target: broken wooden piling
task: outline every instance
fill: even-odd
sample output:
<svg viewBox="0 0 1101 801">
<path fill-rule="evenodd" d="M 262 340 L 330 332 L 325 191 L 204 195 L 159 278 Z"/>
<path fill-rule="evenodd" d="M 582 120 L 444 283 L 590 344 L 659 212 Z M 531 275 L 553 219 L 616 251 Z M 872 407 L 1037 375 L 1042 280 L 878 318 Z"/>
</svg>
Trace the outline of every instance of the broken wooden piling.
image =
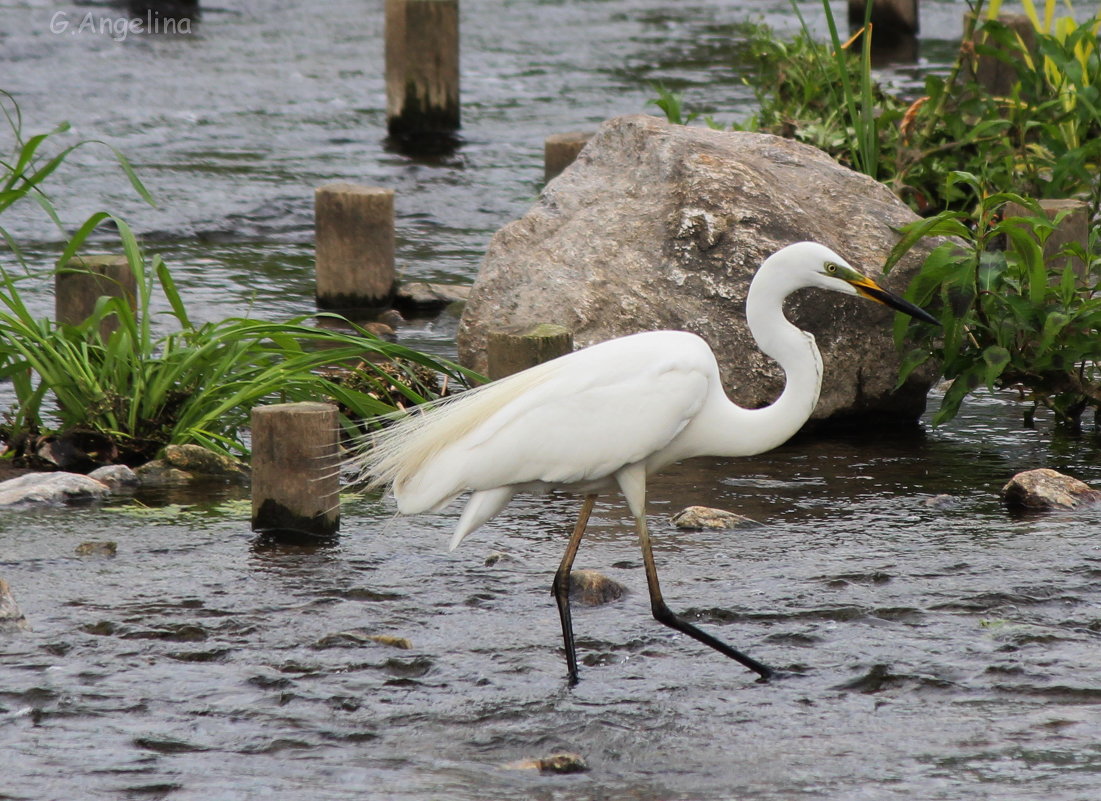
<svg viewBox="0 0 1101 801">
<path fill-rule="evenodd" d="M 338 415 L 336 406 L 324 403 L 303 402 L 254 407 L 251 416 L 252 450 L 252 530 L 277 539 L 330 538 L 337 534 L 340 521 Z"/>
</svg>

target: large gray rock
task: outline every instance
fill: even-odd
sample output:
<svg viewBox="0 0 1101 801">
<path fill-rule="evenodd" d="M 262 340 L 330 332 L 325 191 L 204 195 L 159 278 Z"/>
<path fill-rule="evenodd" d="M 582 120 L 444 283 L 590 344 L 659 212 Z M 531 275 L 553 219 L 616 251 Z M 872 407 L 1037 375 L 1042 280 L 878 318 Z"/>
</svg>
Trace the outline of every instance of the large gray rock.
<svg viewBox="0 0 1101 801">
<path fill-rule="evenodd" d="M 814 147 L 769 135 L 677 126 L 646 115 L 615 118 L 605 123 L 571 166 L 547 186 L 536 205 L 522 218 L 506 226 L 493 236 L 457 333 L 461 362 L 484 372 L 487 332 L 503 326 L 551 322 L 572 329 L 577 347 L 648 329 L 685 329 L 702 335 L 716 351 L 728 392 L 737 403 L 753 407 L 772 402 L 782 387 L 782 372 L 756 348 L 745 324 L 744 304 L 749 282 L 761 261 L 780 248 L 795 241 L 816 240 L 830 247 L 866 273 L 877 275 L 898 236 L 894 229 L 916 218 L 909 208 L 878 182 L 843 167 Z M 913 420 L 922 411 L 932 375 L 919 373 L 894 393 L 900 359 L 891 336 L 892 311 L 867 301 L 807 289 L 789 300 L 789 319 L 816 335 L 825 365 L 824 387 L 814 418 L 879 413 Z M 902 291 L 928 251 L 915 249 L 883 284 Z"/>
</svg>

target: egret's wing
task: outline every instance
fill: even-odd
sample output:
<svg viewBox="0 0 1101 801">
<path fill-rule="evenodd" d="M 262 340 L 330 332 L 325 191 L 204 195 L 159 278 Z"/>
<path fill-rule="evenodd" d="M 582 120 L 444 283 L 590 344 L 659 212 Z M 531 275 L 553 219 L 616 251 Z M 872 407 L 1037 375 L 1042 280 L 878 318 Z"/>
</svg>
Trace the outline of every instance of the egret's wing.
<svg viewBox="0 0 1101 801">
<path fill-rule="evenodd" d="M 623 358 L 591 364 L 575 358 L 555 371 L 548 362 L 542 380 L 528 386 L 494 411 L 469 432 L 443 448 L 400 488 L 410 506 L 433 505 L 466 489 L 483 490 L 501 486 L 537 482 L 560 484 L 588 481 L 608 476 L 627 464 L 640 461 L 667 446 L 699 410 L 707 395 L 708 371 L 684 358 L 662 358 L 660 354 L 620 354 Z"/>
</svg>

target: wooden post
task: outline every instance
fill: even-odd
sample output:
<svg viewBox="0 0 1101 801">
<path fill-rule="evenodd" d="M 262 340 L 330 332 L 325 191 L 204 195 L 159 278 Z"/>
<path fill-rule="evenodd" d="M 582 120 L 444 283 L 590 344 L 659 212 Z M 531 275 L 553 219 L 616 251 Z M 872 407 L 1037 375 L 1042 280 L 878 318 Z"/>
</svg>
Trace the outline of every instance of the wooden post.
<svg viewBox="0 0 1101 801">
<path fill-rule="evenodd" d="M 279 539 L 335 537 L 339 527 L 339 453 L 337 408 L 330 403 L 291 403 L 254 407 L 251 416 L 252 450 L 252 529 Z"/>
<path fill-rule="evenodd" d="M 489 333 L 487 343 L 488 376 L 492 381 L 571 352 L 573 348 L 572 332 L 562 326 L 551 324 L 539 324 L 532 326 L 498 330 Z"/>
<path fill-rule="evenodd" d="M 544 179 L 547 184 L 567 167 L 574 162 L 579 153 L 594 134 L 590 131 L 575 131 L 566 133 L 552 134 L 545 139 L 544 152 Z"/>
<path fill-rule="evenodd" d="M 1044 257 L 1047 268 L 1058 276 L 1068 266 L 1072 266 L 1081 279 L 1085 279 L 1088 266 L 1079 259 L 1068 255 L 1058 255 L 1066 245 L 1077 241 L 1088 254 L 1089 222 L 1089 210 L 1087 201 L 1076 199 L 1044 199 L 1037 202 L 1052 221 L 1062 212 L 1067 212 L 1044 244 Z M 1006 217 L 1032 216 L 1032 212 L 1019 204 L 1010 202 L 1005 205 L 1005 213 Z"/>
<path fill-rule="evenodd" d="M 884 35 L 888 36 L 915 35 L 919 32 L 919 23 L 918 0 L 872 0 L 871 20 L 874 36 Z M 848 0 L 848 16 L 850 28 L 855 31 L 863 26 L 865 17 L 867 0 Z"/>
<path fill-rule="evenodd" d="M 1013 65 L 993 56 L 987 56 L 976 54 L 968 61 L 970 77 L 989 93 L 997 97 L 1009 95 L 1018 78 Z M 1019 35 L 1027 51 L 1035 55 L 1036 48 L 1035 29 L 1027 15 L 1002 14 L 997 17 L 998 22 L 1008 27 Z M 993 43 L 980 29 L 980 24 L 976 24 L 976 32 L 972 39 L 971 46 Z M 1013 62 L 1020 59 L 1023 55 L 1017 51 L 1007 54 Z M 968 21 L 969 15 L 965 15 L 965 31 Z"/>
<path fill-rule="evenodd" d="M 918 0 L 873 0 L 870 20 L 873 30 L 871 42 L 873 60 L 876 64 L 916 62 L 918 55 L 918 43 L 919 21 Z M 866 0 L 848 0 L 848 15 L 850 31 L 854 33 L 864 26 Z"/>
<path fill-rule="evenodd" d="M 346 183 L 335 183 L 319 187 L 315 192 L 316 301 L 320 307 L 347 312 L 362 312 L 387 306 L 392 299 L 395 286 L 394 245 L 394 190 Z"/>
<path fill-rule="evenodd" d="M 99 298 L 104 296 L 124 299 L 135 310 L 137 289 L 136 278 L 125 256 L 95 255 L 82 257 L 75 257 L 55 272 L 55 318 L 57 322 L 72 325 L 79 325 L 91 316 Z M 118 315 L 112 314 L 105 317 L 100 324 L 100 337 L 105 340 L 119 327 Z"/>
<path fill-rule="evenodd" d="M 458 0 L 385 0 L 385 49 L 388 132 L 396 140 L 409 142 L 437 138 L 449 139 L 460 126 L 459 85 L 459 29 Z"/>
</svg>

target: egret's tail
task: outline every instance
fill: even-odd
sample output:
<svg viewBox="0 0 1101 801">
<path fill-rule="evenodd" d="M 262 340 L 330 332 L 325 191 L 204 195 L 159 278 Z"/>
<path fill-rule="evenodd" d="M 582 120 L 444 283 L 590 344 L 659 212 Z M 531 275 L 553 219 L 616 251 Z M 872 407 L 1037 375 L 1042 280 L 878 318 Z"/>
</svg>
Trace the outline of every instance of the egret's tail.
<svg viewBox="0 0 1101 801">
<path fill-rule="evenodd" d="M 356 482 L 369 488 L 391 486 L 403 513 L 416 513 L 439 507 L 464 490 L 481 488 L 467 485 L 461 470 L 454 475 L 428 475 L 422 473 L 444 450 L 460 441 L 509 403 L 539 381 L 555 365 L 552 361 L 486 385 L 417 407 L 413 412 L 397 418 L 381 429 L 364 435 L 357 440 L 344 464 L 355 473 Z"/>
</svg>

